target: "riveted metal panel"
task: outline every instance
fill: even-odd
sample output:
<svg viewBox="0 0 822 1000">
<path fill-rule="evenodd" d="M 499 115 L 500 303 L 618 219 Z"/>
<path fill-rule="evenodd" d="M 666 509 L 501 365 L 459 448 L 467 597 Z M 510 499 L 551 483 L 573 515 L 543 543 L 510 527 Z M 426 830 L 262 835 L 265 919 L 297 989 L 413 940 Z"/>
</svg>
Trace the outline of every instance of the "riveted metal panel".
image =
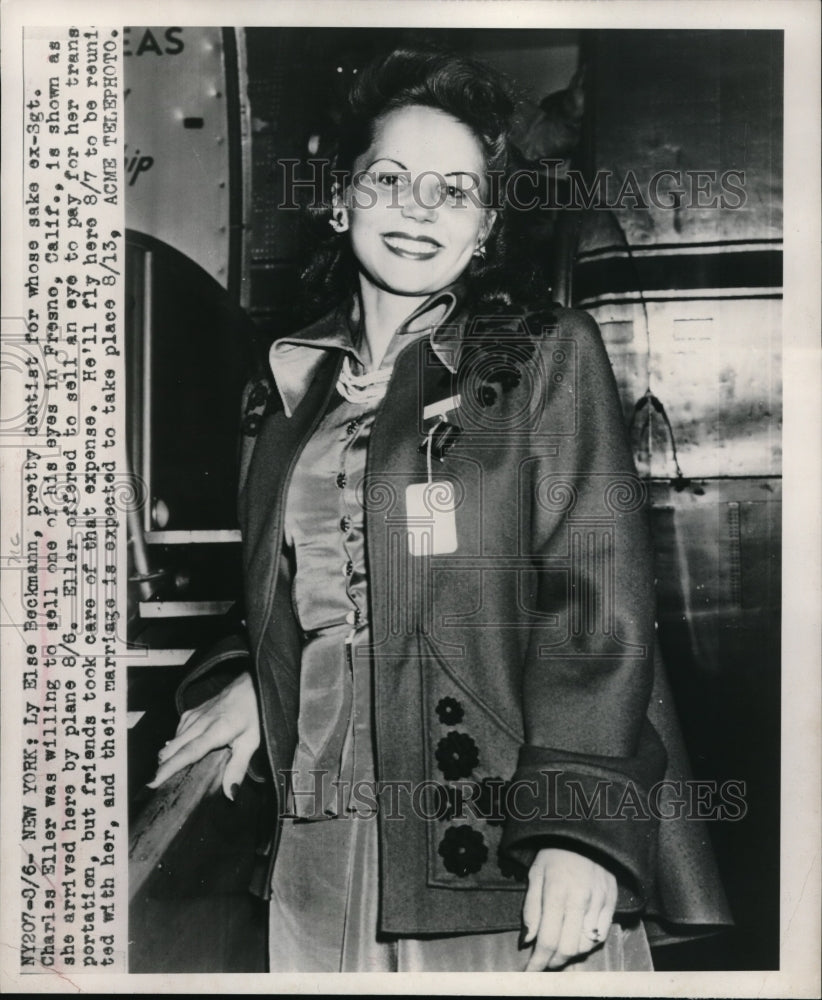
<svg viewBox="0 0 822 1000">
<path fill-rule="evenodd" d="M 583 214 L 573 278 L 573 303 L 589 311 L 600 324 L 621 393 L 627 422 L 633 419 L 635 457 L 643 475 L 675 477 L 674 442 L 683 474 L 690 477 L 775 476 L 781 473 L 782 119 L 782 37 L 780 31 L 642 31 L 596 32 L 591 43 L 589 186 L 595 176 L 603 182 L 608 203 Z M 648 389 L 664 408 L 671 427 L 650 400 L 633 412 Z M 637 193 L 618 197 L 624 184 Z"/>
<path fill-rule="evenodd" d="M 166 242 L 205 269 L 226 288 L 229 280 L 229 115 L 226 98 L 225 53 L 220 27 L 132 27 L 124 29 L 126 217 L 129 228 Z"/>
<path fill-rule="evenodd" d="M 673 433 L 681 470 L 688 477 L 781 475 L 781 301 L 777 299 L 696 298 L 645 302 L 645 311 L 637 300 L 587 307 L 600 325 L 620 391 L 626 422 L 631 422 L 634 406 L 649 386 L 665 408 Z M 676 475 L 671 437 L 662 416 L 647 404 L 633 419 L 633 447 L 640 473 L 663 478 Z"/>
</svg>

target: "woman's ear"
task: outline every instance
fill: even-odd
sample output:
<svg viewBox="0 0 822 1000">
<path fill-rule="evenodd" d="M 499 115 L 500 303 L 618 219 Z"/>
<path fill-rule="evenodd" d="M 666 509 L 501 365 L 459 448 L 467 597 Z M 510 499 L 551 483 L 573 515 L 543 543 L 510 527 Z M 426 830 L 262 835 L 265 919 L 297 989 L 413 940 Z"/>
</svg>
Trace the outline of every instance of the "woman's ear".
<svg viewBox="0 0 822 1000">
<path fill-rule="evenodd" d="M 332 189 L 332 211 L 329 223 L 336 233 L 342 233 L 348 231 L 349 225 L 348 210 L 344 203 L 341 191 L 339 185 L 335 184 Z"/>
<path fill-rule="evenodd" d="M 497 217 L 497 212 L 489 208 L 484 214 L 480 225 L 477 237 L 477 244 L 474 253 L 474 257 L 485 258 L 486 252 L 485 244 L 491 232 Z"/>
<path fill-rule="evenodd" d="M 478 242 L 483 245 L 488 238 L 492 230 L 497 218 L 497 212 L 493 209 L 487 209 L 484 213 L 478 236 Z"/>
</svg>

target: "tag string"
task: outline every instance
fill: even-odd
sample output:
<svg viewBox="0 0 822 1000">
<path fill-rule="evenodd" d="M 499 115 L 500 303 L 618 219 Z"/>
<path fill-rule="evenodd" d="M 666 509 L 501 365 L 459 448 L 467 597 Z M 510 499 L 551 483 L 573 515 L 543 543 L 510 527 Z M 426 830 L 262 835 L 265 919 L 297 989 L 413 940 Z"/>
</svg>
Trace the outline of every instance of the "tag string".
<svg viewBox="0 0 822 1000">
<path fill-rule="evenodd" d="M 426 454 L 427 476 L 429 487 L 433 482 L 432 470 L 432 450 L 433 436 L 437 429 L 444 421 L 444 417 L 441 413 L 437 422 L 432 426 L 427 435 L 426 442 Z"/>
</svg>

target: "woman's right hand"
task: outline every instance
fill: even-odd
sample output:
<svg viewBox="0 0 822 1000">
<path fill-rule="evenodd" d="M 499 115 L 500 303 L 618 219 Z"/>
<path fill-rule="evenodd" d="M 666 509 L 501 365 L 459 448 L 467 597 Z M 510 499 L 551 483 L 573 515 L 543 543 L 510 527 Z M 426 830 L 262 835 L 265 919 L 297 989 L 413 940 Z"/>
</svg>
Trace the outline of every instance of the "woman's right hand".
<svg viewBox="0 0 822 1000">
<path fill-rule="evenodd" d="M 148 787 L 156 788 L 183 768 L 199 760 L 213 750 L 228 746 L 232 752 L 222 776 L 222 792 L 233 801 L 246 773 L 252 756 L 260 742 L 259 716 L 256 694 L 250 674 L 245 671 L 213 697 L 202 704 L 183 713 L 175 735 L 158 753 L 159 768 Z"/>
</svg>

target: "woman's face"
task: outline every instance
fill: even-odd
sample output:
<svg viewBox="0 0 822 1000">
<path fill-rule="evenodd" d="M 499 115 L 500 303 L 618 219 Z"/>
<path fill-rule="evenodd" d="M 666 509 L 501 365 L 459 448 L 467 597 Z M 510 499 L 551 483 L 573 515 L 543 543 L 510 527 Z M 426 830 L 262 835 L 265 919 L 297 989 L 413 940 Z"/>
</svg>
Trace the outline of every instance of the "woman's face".
<svg viewBox="0 0 822 1000">
<path fill-rule="evenodd" d="M 410 106 L 392 111 L 377 120 L 372 145 L 354 163 L 353 181 L 344 198 L 351 243 L 363 279 L 384 290 L 401 295 L 422 296 L 436 292 L 453 282 L 467 267 L 475 250 L 486 239 L 496 214 L 482 205 L 484 161 L 481 147 L 468 126 L 444 112 L 423 106 Z"/>
</svg>

